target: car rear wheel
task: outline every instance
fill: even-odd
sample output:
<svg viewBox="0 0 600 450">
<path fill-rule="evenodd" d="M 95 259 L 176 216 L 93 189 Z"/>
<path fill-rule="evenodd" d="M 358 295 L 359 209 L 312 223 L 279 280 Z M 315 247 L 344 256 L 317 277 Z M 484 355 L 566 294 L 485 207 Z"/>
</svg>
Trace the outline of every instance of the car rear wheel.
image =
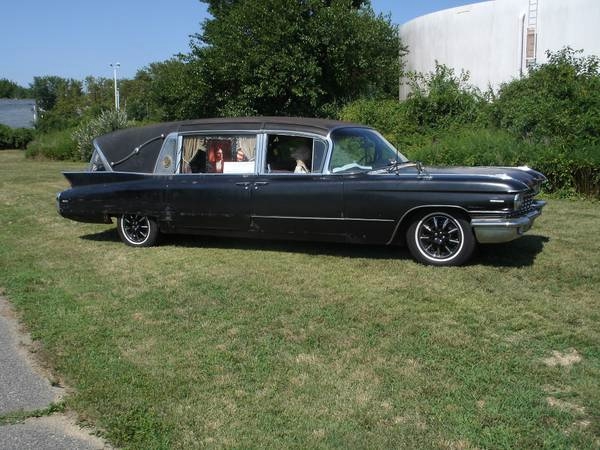
<svg viewBox="0 0 600 450">
<path fill-rule="evenodd" d="M 469 223 L 462 215 L 455 213 L 438 211 L 428 213 L 415 219 L 411 224 L 407 232 L 407 244 L 411 253 L 416 260 L 425 264 L 440 266 L 455 266 L 463 264 L 472 256 L 476 244 L 474 235 Z"/>
<path fill-rule="evenodd" d="M 148 247 L 155 244 L 159 233 L 158 226 L 155 220 L 146 216 L 133 214 L 123 214 L 118 219 L 117 228 L 119 236 L 125 244 L 136 247 Z"/>
</svg>

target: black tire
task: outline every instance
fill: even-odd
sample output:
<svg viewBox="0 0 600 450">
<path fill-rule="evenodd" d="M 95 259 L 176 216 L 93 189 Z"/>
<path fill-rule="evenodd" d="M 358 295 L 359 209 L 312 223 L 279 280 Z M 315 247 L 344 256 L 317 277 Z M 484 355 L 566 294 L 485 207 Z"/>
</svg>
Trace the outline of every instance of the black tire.
<svg viewBox="0 0 600 450">
<path fill-rule="evenodd" d="M 434 211 L 418 217 L 413 221 L 407 231 L 407 245 L 413 257 L 418 261 L 425 264 L 437 266 L 456 266 L 464 264 L 472 255 L 475 249 L 476 241 L 468 220 L 458 213 L 438 211 Z"/>
<path fill-rule="evenodd" d="M 131 214 L 123 214 L 118 219 L 117 224 L 117 228 L 120 239 L 127 245 L 135 247 L 148 247 L 153 245 L 156 243 L 159 233 L 158 225 L 155 220 L 146 216 Z"/>
</svg>

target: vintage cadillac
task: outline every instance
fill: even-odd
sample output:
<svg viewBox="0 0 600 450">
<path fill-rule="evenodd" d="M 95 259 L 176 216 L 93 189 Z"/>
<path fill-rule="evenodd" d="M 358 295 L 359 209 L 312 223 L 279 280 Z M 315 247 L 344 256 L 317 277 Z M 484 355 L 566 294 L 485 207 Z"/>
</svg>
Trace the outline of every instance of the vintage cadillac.
<svg viewBox="0 0 600 450">
<path fill-rule="evenodd" d="M 63 173 L 72 186 L 57 195 L 58 212 L 64 217 L 81 222 L 110 223 L 116 217 L 118 234 L 125 244 L 136 247 L 153 246 L 161 233 L 192 233 L 210 235 L 379 244 L 406 244 L 416 261 L 437 266 L 461 265 L 470 259 L 477 243 L 503 243 L 522 236 L 541 213 L 546 202 L 534 199 L 546 177 L 527 167 L 479 167 L 467 168 L 425 167 L 419 162 L 409 161 L 376 131 L 367 126 L 337 121 L 307 118 L 257 117 L 228 119 L 207 119 L 167 123 L 122 130 L 99 137 L 94 141 L 94 150 L 88 171 Z"/>
</svg>

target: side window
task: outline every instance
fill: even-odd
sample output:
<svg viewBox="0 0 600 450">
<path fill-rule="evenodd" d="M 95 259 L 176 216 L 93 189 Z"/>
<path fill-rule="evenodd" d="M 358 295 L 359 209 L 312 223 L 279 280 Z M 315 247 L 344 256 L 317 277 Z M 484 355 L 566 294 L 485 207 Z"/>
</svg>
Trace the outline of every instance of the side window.
<svg viewBox="0 0 600 450">
<path fill-rule="evenodd" d="M 331 166 L 334 173 L 336 169 L 350 164 L 368 166 L 372 163 L 375 153 L 375 149 L 374 145 L 362 136 L 344 136 L 335 141 L 335 149 L 332 155 Z"/>
<path fill-rule="evenodd" d="M 185 135 L 183 139 L 181 157 L 181 173 L 238 173 L 243 174 L 254 173 L 256 153 L 256 135 Z"/>
<path fill-rule="evenodd" d="M 292 173 L 301 174 L 322 172 L 327 148 L 325 142 L 318 139 L 313 139 L 308 137 L 272 134 L 268 136 L 266 157 L 264 170 L 268 173 Z"/>
<path fill-rule="evenodd" d="M 162 147 L 156 162 L 154 173 L 159 174 L 172 174 L 176 172 L 177 139 L 177 135 L 169 135 L 165 140 Z"/>
<path fill-rule="evenodd" d="M 332 134 L 333 147 L 330 164 L 330 169 L 332 173 L 352 171 L 353 170 L 369 170 L 386 167 L 392 162 L 404 162 L 408 160 L 402 155 L 388 142 L 383 137 L 373 130 L 362 128 L 345 128 L 334 131 Z"/>
</svg>

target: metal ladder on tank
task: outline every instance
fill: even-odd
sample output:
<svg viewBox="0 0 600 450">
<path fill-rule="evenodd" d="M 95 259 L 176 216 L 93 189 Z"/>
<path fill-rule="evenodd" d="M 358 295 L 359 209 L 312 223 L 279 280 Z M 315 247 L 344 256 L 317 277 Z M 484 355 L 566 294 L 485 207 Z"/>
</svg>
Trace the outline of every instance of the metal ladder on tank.
<svg viewBox="0 0 600 450">
<path fill-rule="evenodd" d="M 529 0 L 527 26 L 526 49 L 526 66 L 529 67 L 535 64 L 537 59 L 537 33 L 538 11 L 538 0 Z"/>
</svg>

